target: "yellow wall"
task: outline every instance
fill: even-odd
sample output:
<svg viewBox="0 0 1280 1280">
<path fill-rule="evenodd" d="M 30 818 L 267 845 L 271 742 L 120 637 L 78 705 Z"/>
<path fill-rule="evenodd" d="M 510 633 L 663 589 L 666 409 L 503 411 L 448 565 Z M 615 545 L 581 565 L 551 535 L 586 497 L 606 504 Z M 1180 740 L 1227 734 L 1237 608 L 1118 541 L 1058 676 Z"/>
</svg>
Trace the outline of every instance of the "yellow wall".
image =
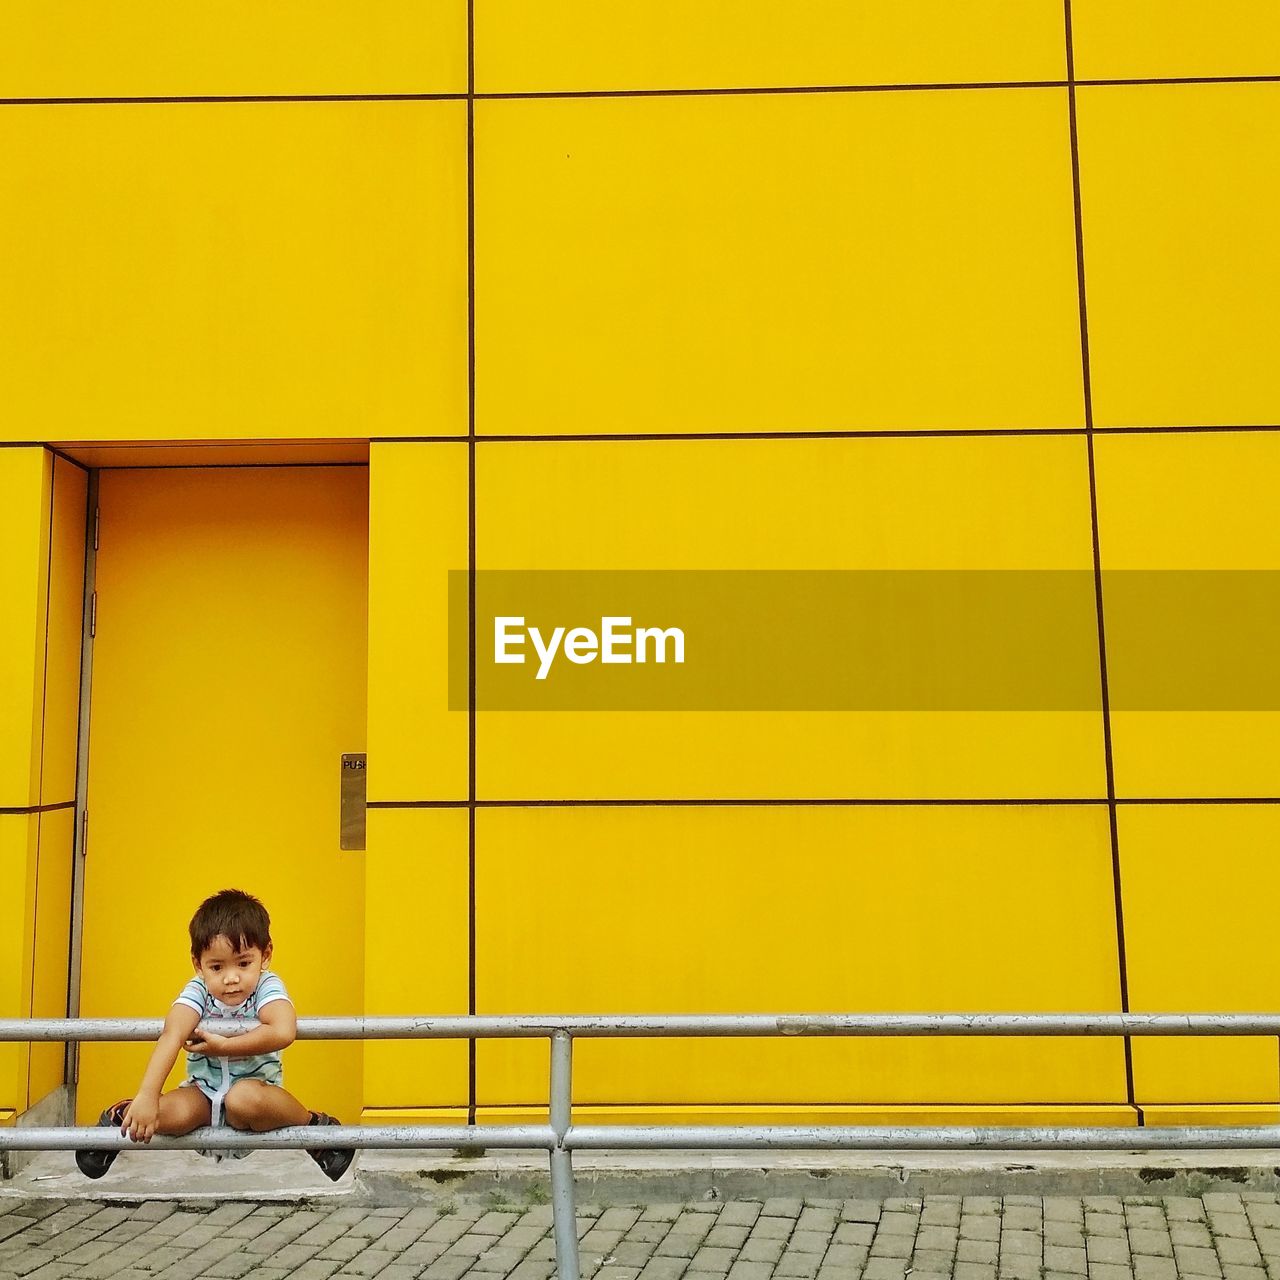
<svg viewBox="0 0 1280 1280">
<path fill-rule="evenodd" d="M 1274 1007 L 1265 915 L 1280 802 L 1280 711 L 843 712 L 476 713 L 447 707 L 447 572 L 464 568 L 1279 570 L 1280 380 L 1271 348 L 1280 259 L 1272 224 L 1280 85 L 1241 80 L 1280 71 L 1280 15 L 1264 0 L 1073 0 L 1070 63 L 1060 1 L 649 0 L 632 6 L 500 0 L 460 0 L 223 6 L 214 25 L 197 8 L 120 0 L 107 19 L 68 23 L 53 6 L 22 0 L 0 60 L 0 144 L 0 230 L 25 249 L 6 266 L 0 440 L 14 442 L 370 440 L 369 792 L 364 988 L 366 1009 L 1028 1008 L 1120 1009 Z M 594 1114 L 911 1115 L 1177 1120 L 1273 1115 L 1280 1093 L 1275 1043 L 1100 1044 L 1051 1044 L 584 1046 L 579 1098 Z M 66 814 L 31 816 L 36 805 L 71 799 L 74 533 L 57 515 L 63 463 L 30 446 L 0 449 L 0 690 L 4 945 L 35 960 L 35 1004 L 57 1005 L 53 960 L 66 893 L 40 888 L 69 874 Z M 510 1118 L 543 1097 L 543 1053 L 481 1045 L 472 1066 L 464 1047 L 366 1047 L 365 1115 Z M 0 1049 L 0 1083 L 19 1104 L 17 1051 Z M 568 957 L 553 956 L 546 921 L 572 919 Z M 6 1009 L 32 998 L 0 986 Z"/>
<path fill-rule="evenodd" d="M 60 1017 L 66 1015 L 73 855 L 76 739 L 78 725 L 87 477 L 84 470 L 38 447 L 0 450 L 0 535 L 10 552 L 0 559 L 0 698 L 4 699 L 0 750 L 0 1017 Z M 0 1113 L 33 1105 L 63 1081 L 64 1049 L 58 1044 L 0 1046 Z"/>
</svg>

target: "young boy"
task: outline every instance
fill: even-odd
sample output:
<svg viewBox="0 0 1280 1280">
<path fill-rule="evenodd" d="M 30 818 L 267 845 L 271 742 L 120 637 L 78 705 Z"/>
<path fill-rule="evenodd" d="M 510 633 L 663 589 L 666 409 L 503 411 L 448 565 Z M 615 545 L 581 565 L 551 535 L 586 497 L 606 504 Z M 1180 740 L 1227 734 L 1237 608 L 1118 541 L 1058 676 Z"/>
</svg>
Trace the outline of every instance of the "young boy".
<svg viewBox="0 0 1280 1280">
<path fill-rule="evenodd" d="M 341 1122 L 328 1114 L 311 1112 L 282 1087 L 281 1051 L 296 1039 L 296 1013 L 279 976 L 266 967 L 272 955 L 269 915 L 260 901 L 245 892 L 228 888 L 202 902 L 189 925 L 195 977 L 188 982 L 172 1006 L 135 1097 L 116 1104 L 101 1114 L 99 1126 L 118 1126 L 135 1141 L 148 1142 L 154 1134 L 182 1135 L 202 1126 L 226 1122 L 235 1128 L 258 1132 L 290 1125 L 335 1125 Z M 354 1150 L 324 1149 L 307 1151 L 331 1180 L 338 1180 L 354 1160 Z M 95 1149 L 75 1151 L 77 1167 L 90 1178 L 103 1177 L 119 1152 Z M 261 1025 L 229 1037 L 200 1029 L 203 1018 L 257 1020 Z M 187 1077 L 177 1089 L 161 1094 L 161 1089 L 183 1046 L 188 1050 Z"/>
</svg>

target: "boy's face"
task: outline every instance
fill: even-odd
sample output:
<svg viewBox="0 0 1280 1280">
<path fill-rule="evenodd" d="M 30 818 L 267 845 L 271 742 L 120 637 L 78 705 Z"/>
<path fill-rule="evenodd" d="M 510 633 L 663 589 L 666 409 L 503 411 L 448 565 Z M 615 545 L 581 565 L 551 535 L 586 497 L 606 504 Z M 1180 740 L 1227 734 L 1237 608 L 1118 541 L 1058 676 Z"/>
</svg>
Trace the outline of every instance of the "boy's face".
<svg viewBox="0 0 1280 1280">
<path fill-rule="evenodd" d="M 270 942 L 264 952 L 254 945 L 238 950 L 225 935 L 214 938 L 198 959 L 192 958 L 195 971 L 202 977 L 210 993 L 223 1004 L 234 1006 L 241 1004 L 253 993 L 272 954 Z"/>
</svg>

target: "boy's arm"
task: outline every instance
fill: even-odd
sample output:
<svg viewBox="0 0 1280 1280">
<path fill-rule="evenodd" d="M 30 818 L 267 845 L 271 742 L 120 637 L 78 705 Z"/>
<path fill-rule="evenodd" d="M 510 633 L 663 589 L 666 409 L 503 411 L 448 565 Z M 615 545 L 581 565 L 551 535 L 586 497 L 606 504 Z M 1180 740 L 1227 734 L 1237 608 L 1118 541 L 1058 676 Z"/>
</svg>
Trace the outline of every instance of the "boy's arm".
<svg viewBox="0 0 1280 1280">
<path fill-rule="evenodd" d="M 258 1011 L 259 1026 L 243 1034 L 228 1036 L 193 1029 L 188 1039 L 188 1047 L 196 1052 L 215 1057 L 244 1057 L 273 1052 L 289 1046 L 296 1038 L 296 1014 L 292 1003 L 286 998 L 274 999 Z"/>
<path fill-rule="evenodd" d="M 136 1140 L 148 1141 L 154 1132 L 160 1096 L 164 1082 L 173 1067 L 184 1044 L 200 1021 L 200 1014 L 188 1005 L 176 1003 L 170 1008 L 162 1030 L 135 1096 L 124 1118 L 122 1129 Z"/>
</svg>

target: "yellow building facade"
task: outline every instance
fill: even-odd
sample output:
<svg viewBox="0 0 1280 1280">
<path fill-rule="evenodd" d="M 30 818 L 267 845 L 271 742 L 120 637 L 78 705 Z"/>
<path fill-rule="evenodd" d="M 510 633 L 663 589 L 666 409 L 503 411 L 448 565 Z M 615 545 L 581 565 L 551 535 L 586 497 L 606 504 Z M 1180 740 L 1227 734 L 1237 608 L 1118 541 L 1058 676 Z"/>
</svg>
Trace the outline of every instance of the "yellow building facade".
<svg viewBox="0 0 1280 1280">
<path fill-rule="evenodd" d="M 6 0 L 0 56 L 0 536 L 0 1017 L 161 1016 L 188 975 L 186 923 L 201 898 L 231 884 L 258 894 L 272 911 L 278 969 L 301 1013 L 1264 1010 L 1277 1003 L 1269 908 L 1280 885 L 1280 714 L 1271 709 L 1145 710 L 1109 706 L 1102 590 L 1081 616 L 1099 635 L 1096 710 L 509 711 L 449 706 L 449 573 L 462 570 L 1073 570 L 1280 570 L 1280 367 L 1272 353 L 1280 248 L 1273 227 L 1280 111 L 1280 17 L 1263 0 L 964 0 L 542 0 L 386 0 L 201 6 L 122 0 L 85 10 Z M 579 1046 L 575 1104 L 579 1118 L 1114 1124 L 1277 1120 L 1280 1062 L 1274 1040 L 596 1041 Z M 503 1123 L 546 1105 L 545 1045 L 295 1044 L 285 1062 L 291 1090 L 347 1120 Z M 10 1122 L 68 1085 L 61 1045 L 0 1046 L 0 1122 Z M 85 1045 L 76 1070 L 80 1122 L 137 1087 L 146 1045 Z M 338 848 L 337 760 L 368 755 L 367 848 Z"/>
</svg>

